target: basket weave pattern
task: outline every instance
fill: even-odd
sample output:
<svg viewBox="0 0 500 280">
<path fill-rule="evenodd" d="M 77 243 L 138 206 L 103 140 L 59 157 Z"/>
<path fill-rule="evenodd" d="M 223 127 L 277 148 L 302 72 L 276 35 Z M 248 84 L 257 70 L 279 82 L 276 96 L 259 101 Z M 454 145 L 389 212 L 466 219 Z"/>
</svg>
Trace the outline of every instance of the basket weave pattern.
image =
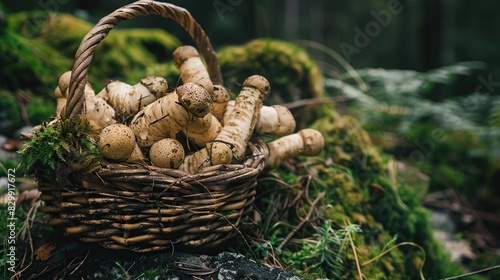
<svg viewBox="0 0 500 280">
<path fill-rule="evenodd" d="M 238 227 L 250 211 L 254 200 L 257 177 L 264 169 L 264 163 L 268 153 L 266 145 L 261 140 L 254 140 L 249 145 L 246 160 L 240 164 L 218 165 L 205 168 L 196 174 L 188 174 L 179 170 L 160 168 L 144 164 L 115 163 L 102 160 L 100 170 L 91 174 L 80 174 L 77 181 L 62 186 L 55 183 L 42 180 L 38 183 L 45 206 L 43 210 L 51 215 L 50 224 L 63 228 L 65 234 L 76 237 L 85 242 L 98 243 L 107 248 L 143 252 L 162 250 L 174 246 L 182 246 L 194 248 L 208 248 L 220 245 L 238 233 Z M 76 53 L 65 111 L 61 114 L 63 119 L 78 118 L 84 117 L 84 88 L 87 81 L 87 75 L 94 49 L 120 21 L 151 14 L 173 19 L 186 30 L 197 44 L 206 61 L 211 78 L 216 83 L 223 83 L 215 55 L 209 40 L 204 31 L 186 10 L 170 4 L 151 1 L 138 1 L 119 9 L 100 20 L 96 25 L 85 37 Z"/>
</svg>

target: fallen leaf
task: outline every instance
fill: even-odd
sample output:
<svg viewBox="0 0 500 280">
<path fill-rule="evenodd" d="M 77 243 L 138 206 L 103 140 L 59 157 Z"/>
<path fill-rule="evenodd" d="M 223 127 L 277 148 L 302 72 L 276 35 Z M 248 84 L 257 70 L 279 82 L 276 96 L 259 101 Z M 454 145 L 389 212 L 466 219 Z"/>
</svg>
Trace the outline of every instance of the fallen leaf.
<svg viewBox="0 0 500 280">
<path fill-rule="evenodd" d="M 56 248 L 54 246 L 48 243 L 45 243 L 37 249 L 36 249 L 34 253 L 36 261 L 37 260 L 44 261 L 48 260 L 51 256 L 51 252 Z"/>
</svg>

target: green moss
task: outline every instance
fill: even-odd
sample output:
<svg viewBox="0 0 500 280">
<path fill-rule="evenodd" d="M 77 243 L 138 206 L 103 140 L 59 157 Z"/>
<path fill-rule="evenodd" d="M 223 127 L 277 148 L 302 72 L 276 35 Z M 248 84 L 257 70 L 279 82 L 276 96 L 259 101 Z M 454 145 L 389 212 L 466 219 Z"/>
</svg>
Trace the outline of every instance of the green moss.
<svg viewBox="0 0 500 280">
<path fill-rule="evenodd" d="M 272 87 L 272 94 L 268 102 L 274 104 L 280 104 L 306 98 L 319 97 L 322 93 L 322 87 L 323 77 L 317 65 L 310 57 L 304 49 L 292 43 L 273 39 L 257 39 L 240 46 L 234 46 L 226 47 L 220 50 L 217 55 L 226 87 L 234 88 L 238 84 L 240 84 L 249 76 L 256 74 L 262 75 L 270 80 Z"/>
<path fill-rule="evenodd" d="M 343 169 L 347 168 L 350 179 L 341 181 L 334 179 L 339 175 L 330 177 L 326 176 L 322 179 L 337 186 L 336 203 L 340 203 L 349 216 L 354 217 L 353 212 L 360 213 L 366 217 L 365 221 L 357 219 L 362 226 L 363 234 L 366 242 L 374 240 L 381 242 L 378 247 L 382 248 L 387 240 L 394 238 L 395 242 L 410 242 L 416 244 L 398 247 L 393 253 L 401 257 L 388 256 L 381 258 L 388 263 L 383 266 L 395 268 L 395 273 L 402 272 L 401 279 L 414 279 L 419 277 L 420 267 L 426 257 L 423 273 L 427 278 L 437 278 L 447 275 L 451 272 L 459 274 L 460 269 L 452 264 L 449 258 L 433 237 L 429 222 L 429 215 L 418 200 L 413 189 L 403 185 L 399 187 L 393 185 L 388 176 L 387 159 L 380 155 L 372 144 L 366 132 L 362 129 L 357 121 L 349 117 L 341 117 L 334 113 L 329 117 L 318 120 L 313 126 L 323 131 L 326 138 L 325 155 L 333 155 L 333 163 L 337 160 L 335 152 L 339 147 L 346 151 L 352 160 L 341 163 Z M 425 254 L 418 249 L 416 245 L 423 247 Z M 335 198 L 330 202 L 335 204 Z"/>
<path fill-rule="evenodd" d="M 14 30 L 28 39 L 45 43 L 58 50 L 63 55 L 69 58 L 73 58 L 78 47 L 83 38 L 86 34 L 94 25 L 69 14 L 62 13 L 52 14 L 48 14 L 44 11 L 31 11 L 29 12 L 20 12 L 10 15 L 9 20 Z"/>
<path fill-rule="evenodd" d="M 324 271 L 320 270 L 313 272 L 312 273 L 307 270 L 296 270 L 292 272 L 299 276 L 305 280 L 313 280 L 322 279 L 326 278 L 326 274 Z"/>
<path fill-rule="evenodd" d="M 69 68 L 71 64 L 71 60 L 63 56 L 57 51 L 48 45 L 41 42 L 36 43 L 17 34 L 12 32 L 8 32 L 0 36 L 0 62 L 2 66 L 0 78 L 0 83 L 2 87 L 11 91 L 30 89 L 36 91 L 38 95 L 46 96 L 50 95 L 57 82 L 58 73 Z"/>
<path fill-rule="evenodd" d="M 429 221 L 429 213 L 419 202 L 414 190 L 407 185 L 395 186 L 389 176 L 389 156 L 381 154 L 357 121 L 351 117 L 338 115 L 333 109 L 330 113 L 311 125 L 322 132 L 325 138 L 325 149 L 323 154 L 315 159 L 307 159 L 308 164 L 304 165 L 305 159 L 298 160 L 291 170 L 284 166 L 261 178 L 257 194 L 256 205 L 263 217 L 257 224 L 259 240 L 265 240 L 253 244 L 253 250 L 265 261 L 279 259 L 285 266 L 304 271 L 304 275 L 317 275 L 323 273 L 329 278 L 340 279 L 358 279 L 358 266 L 366 279 L 420 279 L 421 272 L 427 280 L 462 274 L 462 270 L 451 262 L 449 257 L 433 237 Z M 323 253 L 326 247 L 329 252 L 328 257 Z M 288 236 L 293 230 L 295 235 Z M 320 200 L 315 199 L 324 195 Z"/>
<path fill-rule="evenodd" d="M 36 179 L 53 181 L 55 177 L 57 183 L 65 183 L 65 180 L 71 180 L 70 176 L 79 173 L 90 173 L 100 169 L 100 154 L 96 147 L 97 137 L 97 132 L 93 129 L 88 121 L 84 119 L 70 119 L 68 120 L 62 120 L 49 125 L 43 125 L 39 130 L 35 130 L 32 139 L 26 143 L 26 148 L 20 151 L 22 166 L 30 176 Z"/>
<path fill-rule="evenodd" d="M 136 72 L 145 73 L 150 66 L 172 60 L 172 54 L 176 47 L 180 45 L 178 39 L 161 29 L 117 29 L 111 31 L 107 37 L 103 39 L 95 50 L 89 73 L 89 81 L 98 92 L 110 79 L 119 79 L 125 82 L 133 84 L 137 83 Z M 20 34 L 27 35 L 25 39 L 35 44 L 44 44 L 56 50 L 70 62 L 50 78 L 57 83 L 58 78 L 62 73 L 71 69 L 75 53 L 86 34 L 92 29 L 94 25 L 69 14 L 60 13 L 48 15 L 44 12 L 36 11 L 34 12 L 22 12 L 14 14 L 9 18 L 14 30 Z M 32 24 L 38 21 L 45 23 L 41 25 Z"/>
<path fill-rule="evenodd" d="M 166 274 L 167 270 L 165 267 L 156 267 L 149 270 L 143 271 L 145 272 L 141 274 L 140 277 L 142 277 L 145 279 L 152 279 L 158 276 L 162 276 Z"/>
</svg>

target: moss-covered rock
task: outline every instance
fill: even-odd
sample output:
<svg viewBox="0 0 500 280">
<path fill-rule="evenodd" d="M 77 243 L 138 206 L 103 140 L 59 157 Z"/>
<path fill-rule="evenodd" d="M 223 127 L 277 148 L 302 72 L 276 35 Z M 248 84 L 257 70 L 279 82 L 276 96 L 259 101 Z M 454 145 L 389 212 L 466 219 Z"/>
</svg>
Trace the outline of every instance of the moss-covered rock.
<svg viewBox="0 0 500 280">
<path fill-rule="evenodd" d="M 179 40 L 162 29 L 117 29 L 111 31 L 107 37 L 103 39 L 95 50 L 95 54 L 91 63 L 89 74 L 89 80 L 96 89 L 100 89 L 111 79 L 118 79 L 133 84 L 138 82 L 130 79 L 136 77 L 136 72 L 144 73 L 146 69 L 156 64 L 172 60 L 172 54 L 176 47 L 180 45 Z M 93 24 L 69 14 L 61 13 L 47 15 L 45 12 L 22 12 L 11 15 L 9 19 L 14 30 L 36 44 L 45 44 L 59 51 L 62 56 L 71 60 L 69 66 L 65 67 L 59 74 L 71 69 L 75 53 L 85 35 L 93 28 Z M 33 22 L 43 21 L 43 25 L 38 25 Z M 53 80 L 57 82 L 58 76 L 54 76 Z"/>
<path fill-rule="evenodd" d="M 50 88 L 57 84 L 57 74 L 71 66 L 71 60 L 65 57 L 53 48 L 43 43 L 36 43 L 19 35 L 18 33 L 8 31 L 0 36 L 0 63 L 2 67 L 0 71 L 0 86 L 10 91 L 23 90 L 37 91 L 37 95 L 44 96 L 49 96 Z"/>
<path fill-rule="evenodd" d="M 419 279 L 421 274 L 428 279 L 437 279 L 460 274 L 462 269 L 452 264 L 450 259 L 433 237 L 429 221 L 429 213 L 419 202 L 414 190 L 405 185 L 401 186 L 391 180 L 388 169 L 391 158 L 380 153 L 356 120 L 348 116 L 340 116 L 331 108 L 331 112 L 311 125 L 322 132 L 325 138 L 325 150 L 321 157 L 299 161 L 286 165 L 261 178 L 256 204 L 263 217 L 257 220 L 257 239 L 266 241 L 253 243 L 254 249 L 265 261 L 280 260 L 285 265 L 314 274 L 323 273 L 335 279 L 355 279 L 361 272 L 366 279 Z"/>
<path fill-rule="evenodd" d="M 239 46 L 229 46 L 221 49 L 218 53 L 218 58 L 225 83 L 228 87 L 235 86 L 243 81 L 248 77 L 255 74 L 263 75 L 269 79 L 272 86 L 272 94 L 269 98 L 268 102 L 275 104 L 281 104 L 287 102 L 295 101 L 306 98 L 319 97 L 322 93 L 323 81 L 323 77 L 317 65 L 304 49 L 290 42 L 282 41 L 274 39 L 256 39 Z"/>
</svg>

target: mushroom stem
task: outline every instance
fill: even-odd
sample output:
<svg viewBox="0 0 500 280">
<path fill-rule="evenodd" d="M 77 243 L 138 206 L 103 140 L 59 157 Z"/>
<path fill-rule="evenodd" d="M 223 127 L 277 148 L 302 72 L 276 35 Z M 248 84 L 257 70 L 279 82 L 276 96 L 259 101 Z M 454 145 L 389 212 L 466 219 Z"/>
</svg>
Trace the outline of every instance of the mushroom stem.
<svg viewBox="0 0 500 280">
<path fill-rule="evenodd" d="M 280 137 L 291 134 L 295 130 L 296 126 L 296 122 L 291 112 L 285 107 L 281 105 L 266 106 L 264 105 L 260 110 L 256 125 L 255 126 L 255 132 L 262 134 L 270 134 L 275 136 Z M 223 119 L 223 125 L 229 120 L 229 116 L 232 111 L 234 107 L 235 101 L 229 101 L 226 107 Z"/>
<path fill-rule="evenodd" d="M 145 107 L 135 115 L 129 126 L 134 132 L 140 147 L 150 147 L 154 143 L 166 137 L 175 138 L 175 135 L 197 118 L 202 118 L 208 114 L 212 105 L 210 97 L 207 91 L 199 85 L 192 83 L 186 83 L 176 88 L 175 92 L 170 93 L 165 96 L 158 99 Z"/>
<path fill-rule="evenodd" d="M 97 97 L 100 97 L 107 101 L 119 114 L 134 114 L 149 104 L 153 102 L 158 98 L 166 94 L 168 87 L 166 80 L 164 78 L 151 76 L 140 80 L 140 82 L 133 86 L 120 81 L 113 81 L 106 85 L 106 87 L 98 93 Z"/>
<path fill-rule="evenodd" d="M 322 150 L 324 146 L 324 139 L 322 135 L 319 131 L 312 129 L 304 129 L 296 133 L 288 135 L 273 141 L 267 144 L 269 151 L 269 155 L 265 163 L 267 170 L 277 168 L 282 163 L 290 159 L 299 155 L 310 156 L 318 155 Z"/>
</svg>

